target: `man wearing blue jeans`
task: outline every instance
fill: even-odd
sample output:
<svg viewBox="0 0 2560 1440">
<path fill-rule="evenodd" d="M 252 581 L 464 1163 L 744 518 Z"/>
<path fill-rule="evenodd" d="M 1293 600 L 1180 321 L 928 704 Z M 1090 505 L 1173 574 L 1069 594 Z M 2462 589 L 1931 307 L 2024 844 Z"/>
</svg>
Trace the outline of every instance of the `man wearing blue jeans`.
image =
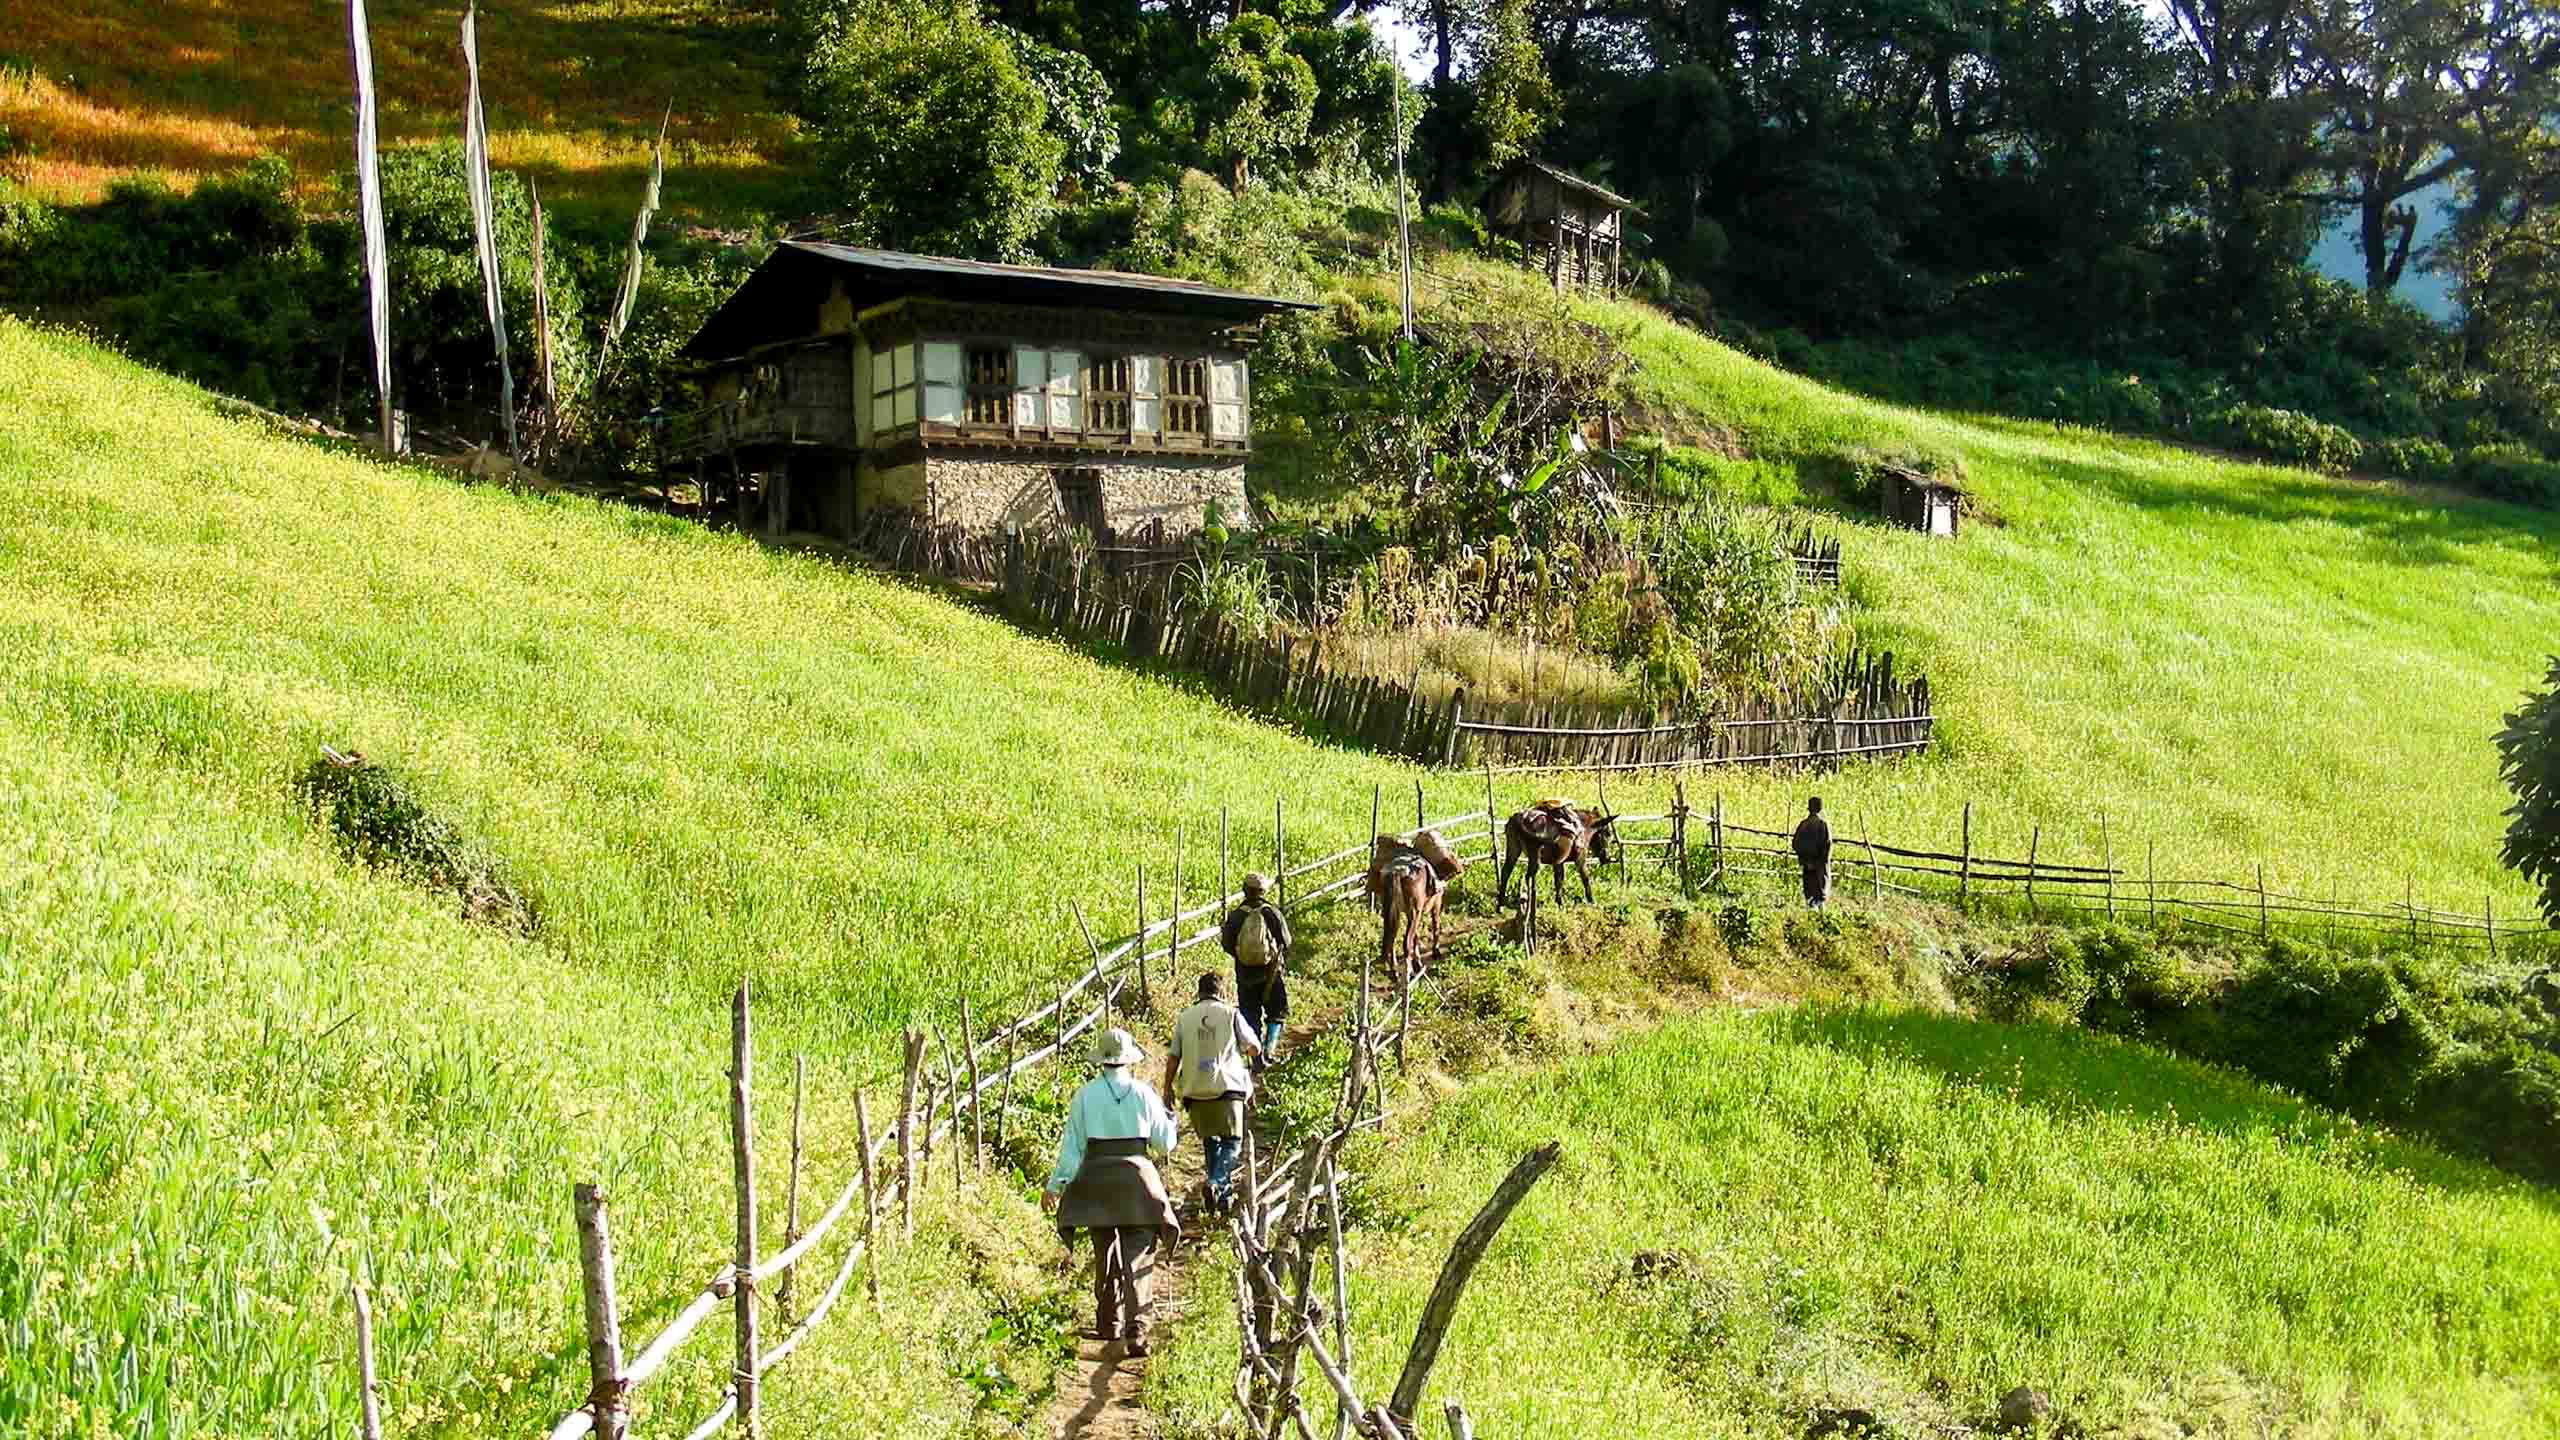
<svg viewBox="0 0 2560 1440">
<path fill-rule="evenodd" d="M 1231 1201 L 1233 1173 L 1244 1132 L 1244 1109 L 1253 1085 L 1245 1059 L 1262 1053 L 1262 1045 L 1237 1009 L 1223 1001 L 1221 976 L 1211 971 L 1199 977 L 1196 1001 L 1176 1018 L 1167 1064 L 1166 1091 L 1182 1102 L 1190 1127 L 1202 1138 L 1211 1208 L 1223 1211 Z"/>
<path fill-rule="evenodd" d="M 1265 1064 L 1276 1055 L 1289 1009 L 1284 971 L 1287 954 L 1292 942 L 1288 925 L 1278 906 L 1267 902 L 1268 881 L 1261 873 L 1246 874 L 1242 883 L 1242 904 L 1228 914 L 1222 925 L 1221 943 L 1236 965 L 1237 1002 L 1249 1030 L 1255 1037 Z"/>
</svg>

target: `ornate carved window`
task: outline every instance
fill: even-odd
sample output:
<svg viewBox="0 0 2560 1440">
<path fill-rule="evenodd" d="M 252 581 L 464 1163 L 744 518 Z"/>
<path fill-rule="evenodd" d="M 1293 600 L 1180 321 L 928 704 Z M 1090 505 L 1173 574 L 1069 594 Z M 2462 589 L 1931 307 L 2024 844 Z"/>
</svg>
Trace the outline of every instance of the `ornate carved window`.
<svg viewBox="0 0 2560 1440">
<path fill-rule="evenodd" d="M 966 389 L 965 422 L 971 425 L 1004 426 L 1012 417 L 1012 393 L 1015 387 L 1012 350 L 1002 346 L 969 346 L 966 352 Z"/>
<path fill-rule="evenodd" d="M 1128 433 L 1132 427 L 1132 356 L 1096 356 L 1089 367 L 1089 428 L 1094 431 L 1118 434 Z"/>
<path fill-rule="evenodd" d="M 1209 390 L 1208 363 L 1204 358 L 1175 357 L 1168 360 L 1166 367 L 1165 431 L 1170 435 L 1205 439 L 1209 426 Z"/>
</svg>

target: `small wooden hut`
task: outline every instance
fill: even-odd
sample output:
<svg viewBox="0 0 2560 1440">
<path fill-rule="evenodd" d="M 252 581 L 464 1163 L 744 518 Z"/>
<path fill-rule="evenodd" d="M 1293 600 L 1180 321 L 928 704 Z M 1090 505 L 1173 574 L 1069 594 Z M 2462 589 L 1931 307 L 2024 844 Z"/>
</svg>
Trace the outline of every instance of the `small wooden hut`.
<svg viewBox="0 0 2560 1440">
<path fill-rule="evenodd" d="M 1613 295 L 1620 284 L 1626 213 L 1643 214 L 1631 201 L 1599 185 L 1537 161 L 1525 159 L 1513 164 L 1496 182 L 1486 206 L 1495 231 L 1519 242 L 1531 267 L 1543 271 L 1557 288 L 1573 287 Z"/>
<path fill-rule="evenodd" d="M 1962 488 L 1950 477 L 1932 474 L 1896 464 L 1883 469 L 1883 510 L 1889 522 L 1933 536 L 1953 539 L 1958 534 Z"/>
</svg>

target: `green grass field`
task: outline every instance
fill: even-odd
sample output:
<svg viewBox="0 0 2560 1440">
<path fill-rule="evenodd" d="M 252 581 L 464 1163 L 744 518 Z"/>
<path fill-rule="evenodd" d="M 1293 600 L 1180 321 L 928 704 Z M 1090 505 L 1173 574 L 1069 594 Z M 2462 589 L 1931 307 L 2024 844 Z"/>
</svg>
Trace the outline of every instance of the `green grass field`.
<svg viewBox="0 0 2560 1440">
<path fill-rule="evenodd" d="M 2094 860 L 2104 813 L 2119 863 L 2138 869 L 2156 845 L 2161 872 L 2249 881 L 2262 860 L 2273 887 L 2396 903 L 2413 882 L 2421 902 L 2475 914 L 2492 894 L 2501 914 L 2530 915 L 2528 893 L 2495 859 L 2510 796 L 2497 779 L 2490 735 L 2541 675 L 2560 634 L 2560 514 L 2213 459 L 2159 444 L 2007 420 L 1935 416 L 1867 402 L 1771 369 L 1631 304 L 1598 312 L 1633 329 L 1638 389 L 1659 409 L 1720 424 L 1780 471 L 1826 446 L 1919 444 L 1964 458 L 1975 497 L 1994 515 L 1949 544 L 1869 523 L 1846 524 L 1847 591 L 1861 638 L 1926 671 L 1935 687 L 1942 753 L 1926 764 L 1856 769 L 1822 781 L 1834 815 L 1893 840 L 1954 846 L 1964 803 L 1974 802 L 1976 847 L 2023 858 L 2036 825 L 2047 857 Z M 1801 781 L 1729 776 L 1717 780 L 1748 823 L 1772 825 L 1801 811 Z"/>
<path fill-rule="evenodd" d="M 1070 897 L 1108 934 L 1127 930 L 1135 863 L 1149 859 L 1161 908 L 1180 817 L 1194 904 L 1215 883 L 1218 807 L 1234 807 L 1238 869 L 1267 856 L 1273 796 L 1288 800 L 1291 849 L 1302 858 L 1365 834 L 1369 784 L 1410 785 L 1410 772 L 1254 725 L 1177 686 L 1096 663 L 917 589 L 602 504 L 511 495 L 334 455 L 216 415 L 200 393 L 62 338 L 0 321 L 0 722 L 0 992 L 32 1040 L 1 1058 L 0 1152 L 21 1182 L 0 1195 L 0 1429 L 29 1434 L 341 1434 L 354 1405 L 340 1274 L 360 1252 L 377 1267 L 395 1434 L 522 1433 L 580 1391 L 570 1181 L 599 1176 L 616 1200 L 627 1305 L 652 1328 L 725 1251 L 725 992 L 750 974 L 762 1000 L 767 1194 L 779 1194 L 786 1054 L 811 1055 L 813 1175 L 829 1186 L 848 1172 L 851 1084 L 890 1062 L 897 1025 L 969 992 L 988 1015 L 1024 982 L 1072 968 Z M 917 1253 L 890 1326 L 851 1319 L 774 1390 L 796 1433 L 945 1433 L 965 1411 L 990 1301 L 961 1277 L 1005 1268 L 941 1242 Z M 444 897 L 349 868 L 288 798 L 292 773 L 323 742 L 396 763 L 535 891 L 548 920 L 536 942 L 464 925 Z M 708 1407 L 727 1342 L 710 1336 L 658 1402 L 661 1427 Z M 1030 1264 L 1028 1204 L 995 1260 Z M 896 1406 L 850 1387 L 896 1374 Z M 1454 809 L 1482 789 L 1462 779 L 1437 786 Z"/>
<path fill-rule="evenodd" d="M 1483 1435 L 1800 1436 L 1820 1410 L 1867 1410 L 1903 1437 L 1987 1424 L 2013 1385 L 2045 1389 L 2075 1433 L 2096 1436 L 2452 1436 L 2560 1434 L 2559 1217 L 2549 1193 L 2369 1131 L 2227 1075 L 2086 1034 L 1892 1011 L 1821 1010 L 1688 1020 L 1600 1055 L 1475 1086 L 1360 1158 L 1352 1209 L 1369 1217 L 1352 1255 L 1353 1350 L 1371 1387 L 1390 1385 L 1447 1245 L 1516 1157 L 1554 1137 L 1566 1156 L 1521 1207 L 1478 1271 L 1435 1375 L 1433 1396 L 1462 1398 Z M 1190 1429 L 1219 1408 L 1234 1354 L 1228 1336 L 1187 1332 L 1152 1382 L 1155 1402 Z"/>
</svg>

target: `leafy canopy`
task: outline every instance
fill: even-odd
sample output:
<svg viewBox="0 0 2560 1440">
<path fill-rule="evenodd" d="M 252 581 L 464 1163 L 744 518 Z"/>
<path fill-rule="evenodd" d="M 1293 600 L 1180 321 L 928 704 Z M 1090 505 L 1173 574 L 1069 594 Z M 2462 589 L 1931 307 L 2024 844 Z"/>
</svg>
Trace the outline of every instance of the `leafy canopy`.
<svg viewBox="0 0 2560 1440">
<path fill-rule="evenodd" d="M 2502 861 L 2541 887 L 2541 904 L 2546 920 L 2560 928 L 2560 657 L 2553 658 L 2545 691 L 2529 697 L 2520 709 L 2506 717 L 2506 727 L 2497 737 L 2502 777 L 2517 796 L 2502 852 Z"/>
</svg>

